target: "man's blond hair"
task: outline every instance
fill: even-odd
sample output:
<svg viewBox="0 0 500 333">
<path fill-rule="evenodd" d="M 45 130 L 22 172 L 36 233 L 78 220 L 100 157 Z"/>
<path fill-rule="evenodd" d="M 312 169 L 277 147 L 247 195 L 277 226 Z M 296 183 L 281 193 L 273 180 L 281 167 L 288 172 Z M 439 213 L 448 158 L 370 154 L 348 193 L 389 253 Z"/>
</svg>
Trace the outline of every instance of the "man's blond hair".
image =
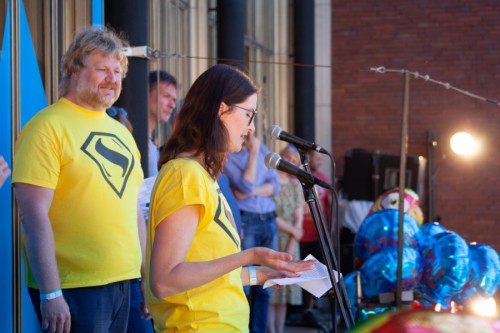
<svg viewBox="0 0 500 333">
<path fill-rule="evenodd" d="M 72 74 L 81 70 L 85 65 L 85 61 L 88 55 L 94 51 L 99 51 L 107 55 L 116 55 L 120 62 L 122 71 L 122 79 L 126 76 L 128 65 L 128 60 L 123 52 L 123 48 L 129 46 L 127 41 L 110 29 L 96 26 L 92 26 L 81 31 L 76 34 L 61 60 L 61 78 L 59 86 L 59 95 L 64 96 L 68 94 L 71 81 Z"/>
</svg>

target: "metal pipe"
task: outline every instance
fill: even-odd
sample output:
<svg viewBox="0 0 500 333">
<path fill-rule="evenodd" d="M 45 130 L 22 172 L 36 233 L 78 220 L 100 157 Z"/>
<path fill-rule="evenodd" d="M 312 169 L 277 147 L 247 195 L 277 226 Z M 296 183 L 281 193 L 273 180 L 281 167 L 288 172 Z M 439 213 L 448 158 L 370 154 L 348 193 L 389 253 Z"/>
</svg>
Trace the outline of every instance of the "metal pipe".
<svg viewBox="0 0 500 333">
<path fill-rule="evenodd" d="M 244 69 L 245 60 L 244 43 L 244 24 L 245 20 L 244 9 L 244 0 L 217 0 L 217 51 L 219 62 L 229 64 Z M 226 60 L 220 60 L 221 59 L 228 59 Z"/>
<path fill-rule="evenodd" d="M 434 221 L 436 217 L 435 200 L 435 151 L 437 147 L 437 141 L 436 136 L 434 132 L 429 130 L 427 133 L 427 156 L 428 162 L 427 173 L 428 189 L 427 220 L 430 221 Z"/>
<path fill-rule="evenodd" d="M 404 71 L 403 103 L 402 121 L 401 130 L 401 143 L 400 164 L 399 187 L 399 203 L 398 236 L 397 276 L 396 297 L 396 304 L 398 308 L 402 308 L 402 275 L 403 241 L 404 215 L 404 203 L 406 179 L 406 166 L 407 158 L 408 136 L 409 100 L 409 80 L 410 76 L 408 71 Z"/>
<path fill-rule="evenodd" d="M 50 100 L 48 104 L 52 104 L 57 101 L 58 97 L 58 85 L 59 81 L 58 72 L 58 68 L 59 64 L 58 59 L 59 40 L 58 35 L 58 0 L 51 0 L 50 3 L 50 83 L 51 89 L 50 96 Z"/>
<path fill-rule="evenodd" d="M 11 73 L 11 93 L 12 133 L 11 145 L 12 161 L 14 158 L 14 146 L 20 131 L 21 106 L 20 95 L 20 0 L 12 0 L 10 8 L 10 29 L 11 37 L 10 41 Z M 12 296 L 13 332 L 22 332 L 22 293 L 21 288 L 22 284 L 21 277 L 21 231 L 18 210 L 14 200 L 12 200 Z M 14 198 L 14 189 L 12 186 L 12 198 Z"/>
<path fill-rule="evenodd" d="M 314 10 L 315 6 L 314 1 L 295 1 L 293 9 L 294 11 L 294 29 L 293 33 L 294 43 L 294 56 L 296 64 L 312 65 L 310 66 L 294 66 L 294 114 L 295 124 L 294 126 L 295 134 L 310 141 L 315 141 L 315 98 L 314 85 L 315 79 L 314 66 L 314 39 L 315 35 L 314 24 Z"/>
<path fill-rule="evenodd" d="M 122 91 L 116 105 L 122 106 L 128 111 L 129 119 L 134 127 L 133 135 L 135 139 L 141 155 L 141 164 L 145 175 L 149 177 L 148 128 L 148 114 L 147 110 L 148 98 L 148 59 L 144 58 L 131 57 L 129 60 L 129 66 L 127 76 L 123 81 Z M 131 46 L 137 46 L 148 45 L 149 40 L 148 25 L 149 19 L 148 2 L 144 1 L 128 0 L 107 0 L 105 3 L 105 23 L 111 26 L 117 31 L 123 32 L 127 37 Z"/>
</svg>

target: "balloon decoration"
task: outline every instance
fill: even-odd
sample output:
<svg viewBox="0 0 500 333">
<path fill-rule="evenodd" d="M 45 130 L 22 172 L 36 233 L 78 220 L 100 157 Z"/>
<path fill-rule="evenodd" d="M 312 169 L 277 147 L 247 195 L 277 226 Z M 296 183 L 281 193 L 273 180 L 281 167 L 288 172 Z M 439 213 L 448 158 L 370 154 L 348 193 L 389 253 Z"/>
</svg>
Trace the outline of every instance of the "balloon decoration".
<svg viewBox="0 0 500 333">
<path fill-rule="evenodd" d="M 473 243 L 469 245 L 469 263 L 470 273 L 468 281 L 460 293 L 456 295 L 453 299 L 457 303 L 462 305 L 475 296 L 479 295 L 485 297 L 485 298 L 492 297 L 500 286 L 500 259 L 496 251 L 491 247 L 487 245 Z"/>
<path fill-rule="evenodd" d="M 368 259 L 361 269 L 361 283 L 364 296 L 371 298 L 385 292 L 392 292 L 396 291 L 397 279 L 397 261 L 398 253 L 396 247 L 390 247 L 380 250 Z M 409 247 L 403 247 L 402 274 L 402 282 L 403 290 L 411 290 L 420 280 L 423 270 L 423 266 L 420 254 L 417 250 Z"/>
<path fill-rule="evenodd" d="M 388 247 L 397 246 L 398 240 L 398 231 L 399 211 L 392 209 L 387 209 L 381 211 L 375 212 L 371 214 L 364 220 L 359 229 L 355 239 L 354 250 L 355 259 L 354 266 L 358 270 L 367 259 L 381 249 Z M 404 212 L 403 227 L 404 245 L 413 248 L 417 248 L 419 243 L 419 225 L 413 216 Z"/>
<path fill-rule="evenodd" d="M 354 271 L 345 276 L 343 281 L 346 291 L 347 296 L 349 300 L 352 313 L 357 315 L 355 316 L 361 320 L 364 320 L 373 315 L 389 311 L 394 311 L 397 310 L 393 307 L 363 307 L 360 309 L 358 309 L 357 302 L 357 291 L 356 293 L 357 285 L 357 272 L 359 271 Z M 361 311 L 358 314 L 357 311 Z"/>
<path fill-rule="evenodd" d="M 395 188 L 384 193 L 376 200 L 369 211 L 368 215 L 375 212 L 387 209 L 399 210 L 399 189 Z M 423 214 L 421 209 L 419 205 L 419 198 L 417 193 L 407 187 L 404 192 L 404 212 L 408 213 L 413 216 L 421 226 L 423 222 Z"/>
<path fill-rule="evenodd" d="M 419 235 L 420 243 L 420 250 L 423 251 L 425 247 L 429 244 L 429 241 L 433 235 L 447 231 L 440 223 L 436 222 L 430 222 L 422 225 L 420 229 L 420 237 Z"/>
<path fill-rule="evenodd" d="M 415 191 L 405 190 L 403 226 L 402 281 L 403 290 L 415 289 L 415 295 L 422 297 L 414 303 L 421 307 L 434 307 L 437 303 L 444 310 L 453 308 L 452 300 L 459 304 L 465 304 L 467 300 L 477 296 L 492 297 L 500 287 L 500 257 L 492 247 L 484 244 L 467 244 L 465 240 L 456 233 L 448 230 L 435 221 L 420 225 L 423 219 L 419 219 L 419 201 Z M 362 301 L 365 305 L 369 302 L 373 302 L 377 296 L 383 293 L 395 291 L 397 283 L 398 251 L 397 252 L 399 213 L 399 190 L 395 189 L 385 193 L 379 197 L 362 223 L 356 236 L 354 247 L 355 262 L 354 267 L 361 272 Z M 343 279 L 352 309 L 356 311 L 356 272 L 352 272 Z M 373 314 L 388 311 L 393 307 L 377 306 L 363 306 L 361 310 L 361 318 L 366 318 Z"/>
<path fill-rule="evenodd" d="M 433 294 L 438 298 L 436 301 L 449 298 L 460 292 L 469 278 L 469 252 L 467 243 L 458 234 L 450 231 L 433 235 L 429 241 L 431 245 L 425 248 L 422 254 L 424 264 L 423 281 L 428 288 L 432 290 Z"/>
</svg>

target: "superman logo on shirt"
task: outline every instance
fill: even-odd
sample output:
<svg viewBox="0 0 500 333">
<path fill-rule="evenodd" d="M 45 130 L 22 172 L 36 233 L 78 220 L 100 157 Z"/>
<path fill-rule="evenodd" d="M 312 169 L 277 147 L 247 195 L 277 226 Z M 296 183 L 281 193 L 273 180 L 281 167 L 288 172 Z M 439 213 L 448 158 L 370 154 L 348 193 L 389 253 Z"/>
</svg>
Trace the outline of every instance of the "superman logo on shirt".
<svg viewBox="0 0 500 333">
<path fill-rule="evenodd" d="M 135 163 L 133 154 L 127 146 L 114 134 L 99 132 L 92 132 L 80 149 L 91 158 L 98 166 L 105 180 L 111 187 L 116 194 L 121 198 L 126 187 L 127 182 L 132 171 Z"/>
</svg>

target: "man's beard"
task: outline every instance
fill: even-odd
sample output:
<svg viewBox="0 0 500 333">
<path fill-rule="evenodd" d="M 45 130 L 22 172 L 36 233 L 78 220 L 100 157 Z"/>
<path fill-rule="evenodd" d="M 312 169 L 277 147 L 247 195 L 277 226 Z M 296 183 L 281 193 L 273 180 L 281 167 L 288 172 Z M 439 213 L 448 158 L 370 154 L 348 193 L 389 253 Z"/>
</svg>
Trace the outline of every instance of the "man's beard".
<svg viewBox="0 0 500 333">
<path fill-rule="evenodd" d="M 86 84 L 79 84 L 76 89 L 78 96 L 83 100 L 95 110 L 106 109 L 110 107 L 115 103 L 119 96 L 120 92 L 115 90 L 115 95 L 106 95 L 99 93 L 99 88 L 92 89 Z"/>
</svg>

